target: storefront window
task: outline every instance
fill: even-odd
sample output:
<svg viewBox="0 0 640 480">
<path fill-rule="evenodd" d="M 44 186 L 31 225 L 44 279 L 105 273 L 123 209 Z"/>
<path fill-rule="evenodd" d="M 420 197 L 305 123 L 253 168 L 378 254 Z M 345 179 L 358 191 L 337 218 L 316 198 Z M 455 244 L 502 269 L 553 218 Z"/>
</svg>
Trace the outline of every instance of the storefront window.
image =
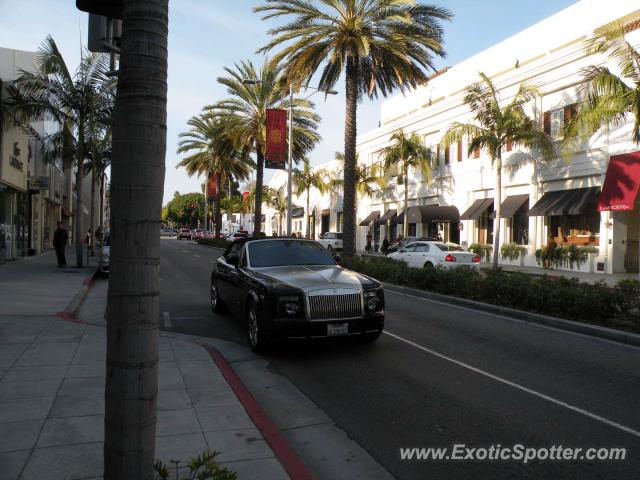
<svg viewBox="0 0 640 480">
<path fill-rule="evenodd" d="M 554 237 L 558 244 L 575 244 L 582 245 L 599 246 L 600 214 L 596 213 L 591 214 L 575 215 L 553 216 L 548 217 L 549 221 L 549 231 Z"/>
</svg>

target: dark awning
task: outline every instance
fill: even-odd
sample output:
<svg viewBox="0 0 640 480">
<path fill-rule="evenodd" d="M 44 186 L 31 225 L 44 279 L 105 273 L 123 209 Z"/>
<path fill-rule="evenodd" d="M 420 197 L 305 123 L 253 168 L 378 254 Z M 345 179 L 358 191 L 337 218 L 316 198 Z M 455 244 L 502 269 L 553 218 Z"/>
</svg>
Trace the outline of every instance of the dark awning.
<svg viewBox="0 0 640 480">
<path fill-rule="evenodd" d="M 612 156 L 610 159 L 602 192 L 598 200 L 597 207 L 598 211 L 625 211 L 634 209 L 634 205 L 640 186 L 640 152 L 636 152 L 627 154 Z"/>
<path fill-rule="evenodd" d="M 408 223 L 458 223 L 460 219 L 460 215 L 458 209 L 454 206 L 445 206 L 431 205 L 429 206 L 414 206 L 408 208 L 407 213 Z"/>
<path fill-rule="evenodd" d="M 387 210 L 384 215 L 381 216 L 376 222 L 376 224 L 384 224 L 389 220 L 396 216 L 397 212 L 395 209 L 391 209 L 393 210 Z"/>
<path fill-rule="evenodd" d="M 484 199 L 475 200 L 474 202 L 460 217 L 461 220 L 475 220 L 479 218 L 486 209 L 493 205 L 493 198 L 488 198 Z"/>
<path fill-rule="evenodd" d="M 362 226 L 367 226 L 372 222 L 377 219 L 380 215 L 380 211 L 372 211 L 365 219 L 361 221 L 359 225 Z"/>
<path fill-rule="evenodd" d="M 302 207 L 293 207 L 292 210 L 292 218 L 299 218 L 304 216 L 304 208 Z"/>
<path fill-rule="evenodd" d="M 401 214 L 395 216 L 391 218 L 391 224 L 397 225 L 400 224 L 404 224 L 404 212 L 399 213 Z"/>
<path fill-rule="evenodd" d="M 529 211 L 529 216 L 547 216 L 576 215 L 596 212 L 596 206 L 600 188 L 598 187 L 588 187 L 579 189 L 555 191 L 545 193 Z"/>
<path fill-rule="evenodd" d="M 528 203 L 529 197 L 528 193 L 523 195 L 516 195 L 507 197 L 501 204 L 501 213 L 500 211 L 501 218 L 512 218 L 516 212 L 523 204 Z M 490 216 L 492 219 L 495 218 L 495 210 Z"/>
</svg>

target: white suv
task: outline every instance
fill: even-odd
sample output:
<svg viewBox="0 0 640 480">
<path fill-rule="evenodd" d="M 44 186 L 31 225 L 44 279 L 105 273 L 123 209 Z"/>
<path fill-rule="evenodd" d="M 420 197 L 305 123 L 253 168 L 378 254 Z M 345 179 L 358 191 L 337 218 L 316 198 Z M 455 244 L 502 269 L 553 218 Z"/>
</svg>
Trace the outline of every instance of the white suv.
<svg viewBox="0 0 640 480">
<path fill-rule="evenodd" d="M 341 251 L 343 248 L 343 234 L 340 232 L 326 232 L 320 236 L 319 243 L 323 246 L 331 253 L 334 251 Z"/>
</svg>

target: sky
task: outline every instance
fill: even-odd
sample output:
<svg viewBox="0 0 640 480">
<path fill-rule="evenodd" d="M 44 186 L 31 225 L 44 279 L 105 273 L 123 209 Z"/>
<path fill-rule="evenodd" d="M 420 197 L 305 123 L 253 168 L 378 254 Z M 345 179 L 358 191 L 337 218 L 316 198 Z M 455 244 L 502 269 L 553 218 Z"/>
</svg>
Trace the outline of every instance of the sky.
<svg viewBox="0 0 640 480">
<path fill-rule="evenodd" d="M 268 29 L 273 26 L 272 21 L 263 21 L 252 10 L 261 1 L 247 0 L 170 0 L 167 146 L 164 203 L 171 199 L 175 190 L 184 193 L 199 191 L 204 178 L 188 177 L 183 169 L 175 169 L 180 156 L 176 154 L 179 133 L 187 130 L 186 121 L 204 107 L 226 97 L 226 90 L 215 80 L 225 75 L 224 67 L 231 67 L 238 61 L 249 59 L 259 66 L 265 59 L 254 52 L 269 40 Z M 454 65 L 573 4 L 576 0 L 426 0 L 453 11 L 453 22 L 444 23 L 446 58 L 436 60 L 438 68 Z M 79 63 L 81 44 L 86 44 L 87 14 L 75 9 L 75 0 L 0 0 L 0 47 L 35 51 L 48 34 L 52 35 L 68 64 L 74 68 Z M 325 97 L 319 93 L 311 98 L 323 120 L 318 130 L 323 139 L 309 156 L 313 165 L 332 160 L 336 151 L 342 151 L 344 143 L 344 84 L 339 82 L 335 88 L 339 95 Z M 362 133 L 378 127 L 380 99 L 374 102 L 364 98 L 358 108 L 358 131 Z M 273 173 L 267 169 L 264 176 L 268 180 Z"/>
</svg>

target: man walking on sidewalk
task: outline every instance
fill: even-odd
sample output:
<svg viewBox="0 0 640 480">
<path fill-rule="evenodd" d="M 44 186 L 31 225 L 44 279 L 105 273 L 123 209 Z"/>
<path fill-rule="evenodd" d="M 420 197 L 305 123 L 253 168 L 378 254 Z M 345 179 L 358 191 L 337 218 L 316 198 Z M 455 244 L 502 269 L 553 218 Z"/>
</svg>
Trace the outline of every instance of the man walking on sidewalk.
<svg viewBox="0 0 640 480">
<path fill-rule="evenodd" d="M 63 225 L 62 222 L 57 222 L 57 228 L 54 234 L 53 243 L 56 252 L 58 267 L 66 267 L 65 249 L 68 242 L 68 234 Z"/>
</svg>

